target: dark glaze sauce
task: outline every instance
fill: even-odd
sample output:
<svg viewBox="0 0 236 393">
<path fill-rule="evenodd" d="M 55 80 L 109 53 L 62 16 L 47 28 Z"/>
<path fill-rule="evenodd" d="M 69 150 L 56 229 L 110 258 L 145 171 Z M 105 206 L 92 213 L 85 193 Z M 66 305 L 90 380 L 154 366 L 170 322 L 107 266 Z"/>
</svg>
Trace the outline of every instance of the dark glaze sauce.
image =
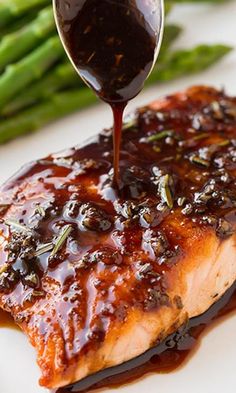
<svg viewBox="0 0 236 393">
<path fill-rule="evenodd" d="M 84 81 L 94 90 L 99 97 L 111 105 L 114 115 L 114 181 L 118 182 L 119 154 L 121 131 L 121 121 L 126 104 L 140 92 L 146 79 L 152 68 L 154 61 L 160 36 L 162 20 L 158 8 L 159 0 L 152 1 L 148 0 L 118 0 L 55 0 L 59 30 L 69 55 Z"/>
<path fill-rule="evenodd" d="M 124 103 L 133 98 L 139 93 L 153 65 L 161 26 L 161 20 L 157 9 L 158 1 L 114 0 L 56 0 L 56 7 L 59 23 L 59 29 L 70 56 L 81 76 L 102 99 L 110 104 L 119 102 Z"/>
<path fill-rule="evenodd" d="M 213 326 L 213 322 L 219 321 L 222 317 L 230 314 L 236 310 L 236 282 L 216 304 L 211 307 L 207 312 L 200 316 L 192 319 L 176 333 L 171 335 L 162 343 L 148 351 L 144 354 L 120 366 L 109 369 L 88 377 L 80 382 L 64 388 L 59 389 L 54 393 L 84 393 L 98 389 L 117 388 L 125 384 L 131 383 L 136 381 L 140 378 L 151 373 L 169 373 L 179 368 L 196 348 L 199 343 L 199 339 L 205 331 Z"/>
<path fill-rule="evenodd" d="M 0 301 L 12 314 L 16 322 L 27 331 L 32 340 L 37 340 L 37 348 L 47 348 L 57 342 L 57 359 L 40 354 L 40 364 L 44 375 L 40 382 L 45 385 L 51 382 L 48 376 L 73 372 L 75 366 L 80 369 L 88 354 L 92 352 L 93 370 L 98 366 L 97 352 L 105 345 L 108 335 L 120 334 L 120 326 L 125 326 L 131 312 L 139 313 L 148 319 L 151 313 L 165 312 L 166 307 L 179 315 L 183 310 L 181 286 L 175 280 L 175 271 L 182 268 L 183 256 L 187 255 L 191 261 L 191 250 L 203 249 L 210 238 L 220 246 L 224 247 L 224 241 L 234 241 L 236 219 L 236 100 L 230 98 L 223 92 L 208 88 L 194 88 L 180 95 L 168 97 L 156 107 L 141 108 L 123 128 L 120 167 L 121 186 L 119 196 L 113 184 L 112 130 L 103 131 L 95 138 L 82 146 L 56 154 L 28 165 L 0 188 Z M 227 289 L 232 283 L 223 281 L 222 285 Z M 218 301 L 218 293 L 213 293 L 213 301 Z"/>
</svg>

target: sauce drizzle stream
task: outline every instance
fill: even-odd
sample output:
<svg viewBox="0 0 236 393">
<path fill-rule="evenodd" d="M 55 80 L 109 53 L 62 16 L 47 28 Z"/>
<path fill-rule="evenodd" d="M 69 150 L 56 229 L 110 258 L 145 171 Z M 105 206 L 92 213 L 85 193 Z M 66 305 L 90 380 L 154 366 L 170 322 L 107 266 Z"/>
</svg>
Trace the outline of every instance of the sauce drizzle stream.
<svg viewBox="0 0 236 393">
<path fill-rule="evenodd" d="M 129 100 L 133 99 L 141 90 L 155 62 L 161 39 L 163 17 L 162 12 L 162 4 L 160 0 L 135 1 L 131 0 L 116 1 L 106 0 L 55 0 L 55 7 L 59 32 L 67 52 L 75 68 L 83 79 L 95 92 L 100 98 L 112 107 L 114 118 L 114 184 L 118 186 L 119 170 L 119 155 L 123 112 Z"/>
<path fill-rule="evenodd" d="M 112 105 L 112 106 L 114 121 L 113 143 L 114 149 L 114 154 L 113 152 L 114 158 L 114 164 L 113 162 L 114 168 L 114 187 L 118 187 L 119 185 L 119 169 L 120 149 L 122 133 L 123 113 L 125 108 L 127 104 L 126 103 L 122 103 L 120 104 Z"/>
</svg>

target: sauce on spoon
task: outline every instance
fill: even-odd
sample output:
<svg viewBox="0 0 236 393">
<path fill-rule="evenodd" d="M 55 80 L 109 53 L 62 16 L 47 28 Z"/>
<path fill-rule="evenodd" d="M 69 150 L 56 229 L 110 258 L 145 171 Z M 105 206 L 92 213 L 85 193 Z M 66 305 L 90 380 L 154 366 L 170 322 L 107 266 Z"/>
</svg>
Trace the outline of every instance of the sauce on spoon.
<svg viewBox="0 0 236 393">
<path fill-rule="evenodd" d="M 107 102 L 112 108 L 114 120 L 114 182 L 117 186 L 119 182 L 119 160 L 123 113 L 128 101 L 134 98 L 142 89 L 145 81 L 151 71 L 156 59 L 162 36 L 163 18 L 162 0 L 54 0 L 57 23 L 60 35 L 66 50 L 75 68 L 83 79 L 103 101 Z"/>
</svg>

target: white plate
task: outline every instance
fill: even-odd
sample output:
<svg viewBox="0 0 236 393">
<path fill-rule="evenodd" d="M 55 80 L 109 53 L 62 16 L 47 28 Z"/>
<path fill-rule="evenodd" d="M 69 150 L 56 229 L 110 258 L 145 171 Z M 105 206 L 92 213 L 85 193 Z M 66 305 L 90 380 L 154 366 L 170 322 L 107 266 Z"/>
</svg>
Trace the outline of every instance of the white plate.
<svg viewBox="0 0 236 393">
<path fill-rule="evenodd" d="M 236 369 L 235 365 L 236 337 L 235 331 L 236 321 L 236 314 L 219 325 L 205 336 L 198 351 L 183 368 L 176 372 L 166 375 L 155 375 L 149 376 L 136 383 L 119 389 L 123 393 L 139 393 L 145 391 L 152 393 L 185 393 L 189 392 L 194 393 L 236 393 Z M 109 110 L 104 104 L 67 118 L 48 127 L 36 134 L 20 139 L 0 148 L 0 182 L 5 180 L 27 161 L 38 158 L 82 141 L 102 128 L 111 125 L 111 115 Z M 185 5 L 177 7 L 172 14 L 172 20 L 185 25 L 185 31 L 178 43 L 178 47 L 190 47 L 197 42 L 221 42 L 236 45 L 236 2 L 232 1 L 218 6 L 204 5 Z M 36 365 L 34 351 L 28 343 L 26 338 L 20 332 L 4 329 L 0 330 L 0 393 L 46 393 L 44 389 L 38 387 L 37 381 L 39 376 L 39 371 Z M 229 94 L 236 94 L 236 50 L 225 59 L 225 60 L 203 73 L 144 91 L 134 102 L 130 104 L 130 108 L 143 104 L 155 99 L 159 96 L 182 89 L 192 84 L 211 84 L 218 87 L 225 87 Z"/>
</svg>

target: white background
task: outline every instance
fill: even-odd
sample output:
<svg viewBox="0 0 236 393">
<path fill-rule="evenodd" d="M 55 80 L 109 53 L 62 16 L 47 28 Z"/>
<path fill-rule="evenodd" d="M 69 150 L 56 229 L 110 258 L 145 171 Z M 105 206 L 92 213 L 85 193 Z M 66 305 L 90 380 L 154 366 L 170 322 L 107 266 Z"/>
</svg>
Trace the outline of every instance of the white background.
<svg viewBox="0 0 236 393">
<path fill-rule="evenodd" d="M 210 331 L 203 339 L 200 347 L 196 353 L 182 369 L 170 374 L 149 376 L 131 385 L 118 389 L 124 393 L 137 393 L 145 391 L 152 393 L 189 393 L 236 393 L 236 313 Z M 7 145 L 0 147 L 0 182 L 4 181 L 26 162 L 46 155 L 50 153 L 78 143 L 103 128 L 111 125 L 111 112 L 103 103 L 95 107 L 76 114 L 45 128 L 38 133 L 22 138 Z M 220 42 L 230 44 L 236 48 L 236 0 L 216 6 L 210 5 L 182 5 L 175 8 L 171 15 L 171 20 L 184 26 L 184 32 L 175 47 L 190 47 L 194 44 L 199 43 Z M 4 329 L 0 329 L 0 393 L 45 393 L 46 391 L 38 387 L 37 380 L 39 376 L 39 371 L 36 365 L 34 351 L 27 342 L 26 338 L 20 332 Z M 211 84 L 218 87 L 225 87 L 229 94 L 236 94 L 236 49 L 219 64 L 202 73 L 163 85 L 147 89 L 129 105 L 131 109 L 155 99 L 162 95 L 179 90 L 194 84 Z"/>
</svg>

